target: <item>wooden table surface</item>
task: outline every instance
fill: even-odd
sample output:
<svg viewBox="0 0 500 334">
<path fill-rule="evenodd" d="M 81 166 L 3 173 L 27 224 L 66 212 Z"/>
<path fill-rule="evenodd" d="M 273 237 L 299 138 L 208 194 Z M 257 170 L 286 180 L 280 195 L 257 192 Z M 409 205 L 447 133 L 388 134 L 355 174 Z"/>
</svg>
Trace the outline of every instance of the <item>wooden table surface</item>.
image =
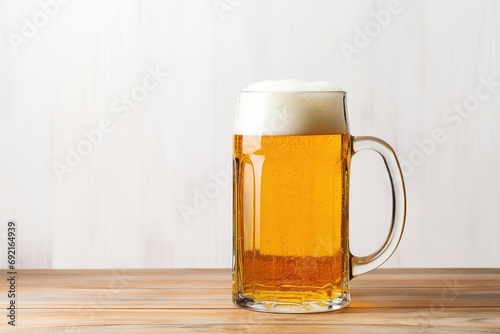
<svg viewBox="0 0 500 334">
<path fill-rule="evenodd" d="M 5 307 L 1 316 L 0 333 L 203 333 L 375 333 L 500 333 L 500 269 L 379 269 L 353 280 L 351 290 L 351 307 L 339 311 L 314 314 L 279 314 L 255 312 L 236 308 L 231 301 L 231 275 L 228 269 L 201 269 L 171 270 L 19 270 L 17 274 L 16 327 L 8 326 Z M 2 304 L 6 305 L 6 294 L 2 293 Z"/>
</svg>

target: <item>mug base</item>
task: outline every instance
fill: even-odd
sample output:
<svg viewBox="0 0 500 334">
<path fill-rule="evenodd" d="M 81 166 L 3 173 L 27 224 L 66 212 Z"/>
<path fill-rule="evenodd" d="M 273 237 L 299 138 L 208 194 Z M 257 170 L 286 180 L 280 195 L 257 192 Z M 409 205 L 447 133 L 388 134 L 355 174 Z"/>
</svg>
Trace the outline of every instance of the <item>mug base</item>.
<svg viewBox="0 0 500 334">
<path fill-rule="evenodd" d="M 261 312 L 282 313 L 314 313 L 335 311 L 349 306 L 350 300 L 349 294 L 345 293 L 340 297 L 332 299 L 332 300 L 304 302 L 300 303 L 285 302 L 267 301 L 254 301 L 253 299 L 240 296 L 234 299 L 234 304 L 243 308 Z"/>
</svg>

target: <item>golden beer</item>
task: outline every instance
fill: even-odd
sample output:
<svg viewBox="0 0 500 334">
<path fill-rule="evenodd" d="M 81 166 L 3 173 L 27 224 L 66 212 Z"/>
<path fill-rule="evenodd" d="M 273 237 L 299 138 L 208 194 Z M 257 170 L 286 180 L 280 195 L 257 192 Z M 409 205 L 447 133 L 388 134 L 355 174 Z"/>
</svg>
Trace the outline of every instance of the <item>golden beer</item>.
<svg viewBox="0 0 500 334">
<path fill-rule="evenodd" d="M 235 269 L 234 284 L 236 299 L 244 298 L 258 302 L 275 301 L 305 304 L 309 302 L 327 305 L 347 291 L 349 266 L 348 242 L 347 234 L 348 182 L 350 139 L 348 134 L 327 135 L 252 136 L 244 135 L 234 135 L 234 180 L 235 184 L 234 213 L 234 242 L 238 265 Z"/>
<path fill-rule="evenodd" d="M 350 300 L 349 283 L 351 279 L 380 266 L 393 254 L 403 233 L 406 210 L 405 190 L 402 175 L 395 153 L 388 144 L 376 137 L 354 137 L 350 135 L 347 119 L 345 92 L 332 82 L 265 81 L 251 85 L 240 94 L 233 135 L 233 301 L 236 305 L 254 310 L 280 312 L 320 312 L 340 309 L 349 305 Z M 393 200 L 392 220 L 387 238 L 380 248 L 372 254 L 360 258 L 350 253 L 348 240 L 349 176 L 351 156 L 364 149 L 370 149 L 380 153 L 390 177 Z"/>
</svg>

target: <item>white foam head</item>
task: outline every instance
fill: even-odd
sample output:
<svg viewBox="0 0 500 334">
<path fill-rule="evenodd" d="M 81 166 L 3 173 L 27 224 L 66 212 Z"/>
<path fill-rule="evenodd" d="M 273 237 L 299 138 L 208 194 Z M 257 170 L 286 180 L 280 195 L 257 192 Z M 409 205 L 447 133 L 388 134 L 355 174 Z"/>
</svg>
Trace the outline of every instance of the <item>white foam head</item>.
<svg viewBox="0 0 500 334">
<path fill-rule="evenodd" d="M 257 82 L 246 87 L 243 91 L 266 92 L 308 92 L 313 91 L 320 92 L 339 91 L 343 90 L 336 84 L 331 82 L 325 81 L 320 81 L 312 82 L 296 80 L 269 80 L 267 81 Z"/>
<path fill-rule="evenodd" d="M 310 82 L 294 80 L 281 80 L 277 81 L 266 81 L 255 83 L 245 88 L 240 95 L 238 109 L 235 121 L 234 134 L 249 135 L 304 135 L 348 133 L 348 128 L 345 111 L 345 94 L 338 85 L 327 81 Z"/>
</svg>

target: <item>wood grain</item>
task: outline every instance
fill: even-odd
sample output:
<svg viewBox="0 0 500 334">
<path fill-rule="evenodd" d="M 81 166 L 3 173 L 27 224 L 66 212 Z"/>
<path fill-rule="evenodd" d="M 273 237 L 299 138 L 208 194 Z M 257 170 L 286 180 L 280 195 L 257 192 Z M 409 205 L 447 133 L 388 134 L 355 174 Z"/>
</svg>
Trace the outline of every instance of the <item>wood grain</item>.
<svg viewBox="0 0 500 334">
<path fill-rule="evenodd" d="M 18 272 L 18 308 L 16 328 L 0 324 L 9 333 L 229 333 L 250 332 L 273 333 L 458 333 L 500 333 L 500 269 L 378 269 L 351 282 L 352 306 L 341 311 L 317 314 L 277 314 L 253 312 L 237 308 L 231 302 L 231 275 L 228 269 L 192 269 L 180 270 L 169 269 L 165 270 L 23 270 Z"/>
</svg>

